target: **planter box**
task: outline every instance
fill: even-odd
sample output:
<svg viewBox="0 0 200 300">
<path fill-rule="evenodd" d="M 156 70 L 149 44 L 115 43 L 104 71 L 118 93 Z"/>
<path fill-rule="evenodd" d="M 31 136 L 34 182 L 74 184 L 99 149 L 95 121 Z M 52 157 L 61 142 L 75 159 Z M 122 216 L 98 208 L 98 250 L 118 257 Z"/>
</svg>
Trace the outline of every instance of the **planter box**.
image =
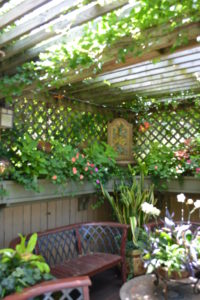
<svg viewBox="0 0 200 300">
<path fill-rule="evenodd" d="M 52 199 L 69 196 L 76 196 L 96 193 L 96 189 L 91 182 L 84 182 L 80 183 L 72 181 L 70 181 L 64 185 L 60 186 L 52 183 L 46 180 L 39 180 L 39 184 L 40 192 L 28 191 L 21 185 L 13 181 L 3 181 L 2 184 L 4 188 L 8 193 L 8 195 L 0 198 L 0 204 L 4 204 L 8 205 L 10 204 L 50 199 Z M 185 177 L 181 183 L 179 180 L 174 180 L 168 183 L 167 184 L 167 190 L 156 189 L 163 192 L 186 193 L 191 193 L 200 194 L 200 180 L 193 177 Z M 114 180 L 112 179 L 105 184 L 105 188 L 110 192 L 114 191 L 113 190 L 114 184 Z M 145 177 L 145 186 L 148 187 L 152 182 L 150 177 Z"/>
<path fill-rule="evenodd" d="M 175 179 L 169 182 L 166 182 L 166 184 L 167 188 L 165 189 L 160 188 L 156 188 L 156 190 L 164 192 L 183 193 L 189 193 L 200 194 L 200 179 L 199 179 L 192 177 L 186 176 L 188 177 L 183 177 L 183 179 L 181 181 L 177 179 Z M 150 177 L 146 177 L 145 180 L 145 186 L 148 187 L 152 182 L 152 181 Z"/>
<path fill-rule="evenodd" d="M 64 185 L 60 186 L 52 183 L 46 180 L 39 180 L 39 186 L 40 192 L 36 192 L 28 190 L 25 190 L 24 186 L 20 185 L 13 181 L 2 181 L 3 188 L 9 193 L 5 196 L 0 199 L 0 204 L 5 204 L 9 205 L 10 204 L 26 202 L 42 200 L 48 199 L 52 199 L 69 196 L 73 196 L 89 194 L 95 193 L 97 191 L 93 184 L 89 182 L 85 182 L 79 183 L 72 181 L 70 181 Z M 105 186 L 108 191 L 113 191 L 113 180 L 110 180 Z"/>
</svg>

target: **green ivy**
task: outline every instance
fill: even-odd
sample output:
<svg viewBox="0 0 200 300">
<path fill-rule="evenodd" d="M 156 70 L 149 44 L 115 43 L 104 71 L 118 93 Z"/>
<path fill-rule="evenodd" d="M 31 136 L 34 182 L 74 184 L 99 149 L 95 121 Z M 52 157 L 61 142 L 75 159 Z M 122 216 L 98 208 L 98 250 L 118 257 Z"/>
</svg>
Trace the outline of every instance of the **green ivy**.
<svg viewBox="0 0 200 300">
<path fill-rule="evenodd" d="M 49 149 L 46 152 L 45 145 L 42 149 L 40 146 L 41 141 L 35 140 L 27 134 L 18 138 L 8 151 L 11 164 L 9 171 L 6 177 L 17 182 L 23 185 L 28 189 L 39 191 L 38 179 L 47 179 L 56 184 L 66 184 L 67 181 L 72 180 L 80 182 L 87 180 L 93 183 L 95 187 L 100 187 L 100 182 L 104 183 L 116 172 L 117 168 L 115 159 L 116 155 L 115 151 L 105 143 L 94 143 L 81 153 L 79 149 L 68 144 L 62 143 L 56 140 L 49 143 L 47 143 Z M 1 178 L 5 180 L 5 176 Z"/>
<path fill-rule="evenodd" d="M 84 32 L 82 36 L 77 38 L 72 42 L 62 43 L 53 47 L 40 55 L 39 60 L 35 62 L 28 62 L 18 69 L 18 73 L 12 77 L 4 76 L 0 83 L 0 88 L 2 95 L 4 95 L 7 101 L 12 101 L 13 97 L 21 95 L 24 89 L 32 84 L 36 84 L 35 92 L 40 91 L 45 91 L 49 86 L 58 87 L 63 84 L 63 78 L 67 76 L 70 70 L 76 70 L 76 72 L 80 72 L 86 68 L 92 67 L 94 73 L 98 72 L 101 68 L 103 64 L 102 55 L 105 49 L 108 49 L 123 38 L 128 37 L 132 37 L 132 43 L 125 48 L 119 49 L 117 61 L 125 61 L 125 55 L 129 52 L 135 52 L 139 45 L 140 49 L 150 41 L 151 37 L 142 34 L 147 29 L 153 28 L 156 26 L 165 25 L 163 28 L 163 34 L 187 23 L 196 22 L 200 20 L 200 2 L 196 0 L 184 0 L 180 1 L 174 0 L 140 0 L 138 5 L 133 8 L 129 13 L 120 15 L 120 9 L 107 14 L 97 23 L 89 22 L 84 28 Z M 176 41 L 172 49 L 181 45 L 187 43 L 187 37 L 182 33 Z M 135 54 L 141 55 L 142 49 Z"/>
</svg>

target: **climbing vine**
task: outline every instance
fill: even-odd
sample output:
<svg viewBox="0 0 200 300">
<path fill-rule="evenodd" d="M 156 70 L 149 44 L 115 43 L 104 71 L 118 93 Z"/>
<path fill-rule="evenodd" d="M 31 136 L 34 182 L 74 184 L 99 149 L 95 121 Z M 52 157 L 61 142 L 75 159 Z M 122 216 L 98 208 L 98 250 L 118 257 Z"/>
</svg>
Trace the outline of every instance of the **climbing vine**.
<svg viewBox="0 0 200 300">
<path fill-rule="evenodd" d="M 94 73 L 100 71 L 104 62 L 103 57 L 103 53 L 117 42 L 127 37 L 131 39 L 131 43 L 126 47 L 119 48 L 118 53 L 117 61 L 124 61 L 127 54 L 132 52 L 136 55 L 140 55 L 150 42 L 152 37 L 143 34 L 145 30 L 164 25 L 161 35 L 171 31 L 185 24 L 200 21 L 200 2 L 197 0 L 184 0 L 180 1 L 172 0 L 141 0 L 128 11 L 122 10 L 116 10 L 103 16 L 99 21 L 90 22 L 84 26 L 83 34 L 75 38 L 70 42 L 63 42 L 50 48 L 46 52 L 41 53 L 38 60 L 26 63 L 18 69 L 18 73 L 12 77 L 4 76 L 0 83 L 0 87 L 1 93 L 8 101 L 12 101 L 12 98 L 21 94 L 23 90 L 34 83 L 36 85 L 35 92 L 45 90 L 49 87 L 53 87 L 58 88 L 64 84 L 64 80 L 72 71 L 76 74 L 80 73 L 87 68 L 93 68 Z M 187 36 L 180 32 L 179 36 L 172 48 L 187 43 Z"/>
</svg>

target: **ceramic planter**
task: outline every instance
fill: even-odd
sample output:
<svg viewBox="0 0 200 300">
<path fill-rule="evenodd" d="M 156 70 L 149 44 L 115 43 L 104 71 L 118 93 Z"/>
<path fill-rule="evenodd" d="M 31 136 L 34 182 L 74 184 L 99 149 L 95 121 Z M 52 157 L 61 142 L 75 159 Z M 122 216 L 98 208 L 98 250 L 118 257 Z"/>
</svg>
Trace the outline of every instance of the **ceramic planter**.
<svg viewBox="0 0 200 300">
<path fill-rule="evenodd" d="M 141 258 L 141 251 L 139 250 L 128 250 L 126 253 L 126 258 L 127 268 L 128 274 L 131 274 L 135 276 L 144 275 L 146 273 L 146 269 L 144 268 L 144 264 Z"/>
<path fill-rule="evenodd" d="M 159 277 L 160 277 L 166 280 L 177 280 L 184 279 L 189 277 L 189 275 L 188 271 L 184 270 L 180 270 L 180 272 L 176 271 L 172 271 L 170 275 L 169 276 L 168 272 L 167 268 L 166 268 L 161 267 L 157 269 L 156 272 L 158 276 Z"/>
</svg>

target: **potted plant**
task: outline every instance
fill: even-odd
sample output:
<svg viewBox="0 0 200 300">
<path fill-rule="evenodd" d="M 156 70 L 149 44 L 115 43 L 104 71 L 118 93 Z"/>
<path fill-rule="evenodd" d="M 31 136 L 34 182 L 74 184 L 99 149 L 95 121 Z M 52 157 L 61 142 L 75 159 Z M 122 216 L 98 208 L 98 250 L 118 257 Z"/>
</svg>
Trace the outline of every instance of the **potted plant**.
<svg viewBox="0 0 200 300">
<path fill-rule="evenodd" d="M 113 195 L 109 194 L 102 186 L 102 191 L 104 196 L 109 202 L 113 210 L 115 216 L 120 223 L 125 224 L 130 224 L 130 231 L 128 236 L 127 249 L 126 253 L 128 265 L 129 274 L 134 276 L 144 274 L 145 270 L 143 266 L 143 263 L 140 257 L 141 253 L 139 246 L 140 242 L 142 242 L 144 229 L 143 226 L 150 218 L 152 215 L 157 216 L 160 212 L 155 206 L 156 200 L 154 197 L 154 186 L 152 185 L 147 189 L 144 188 L 144 176 L 142 173 L 139 179 L 135 178 L 137 177 L 132 176 L 132 180 L 131 185 L 121 183 L 117 189 L 116 185 L 115 187 Z M 148 205 L 153 208 L 151 216 L 150 215 L 145 213 L 142 207 Z"/>
<path fill-rule="evenodd" d="M 49 280 L 53 278 L 49 273 L 50 272 L 50 268 L 45 262 L 43 257 L 38 255 L 33 254 L 37 239 L 37 234 L 35 233 L 29 239 L 28 243 L 26 243 L 26 238 L 20 235 L 22 241 L 16 247 L 16 249 L 1 249 L 0 252 L 0 299 L 1 299 L 8 295 L 16 292 L 20 292 L 23 288 L 35 285 L 35 284 L 45 280 Z"/>
<path fill-rule="evenodd" d="M 173 222 L 174 213 L 171 216 L 167 209 L 166 211 L 166 215 L 162 223 L 146 226 L 146 237 L 147 237 L 142 250 L 144 263 L 147 269 L 147 273 L 156 273 L 158 277 L 166 279 L 178 279 L 190 276 L 195 277 L 196 272 L 200 269 L 200 224 L 195 224 L 190 222 L 190 216 L 195 210 L 200 208 L 200 200 L 193 201 L 192 199 L 188 199 L 186 203 L 189 206 L 194 205 L 189 211 L 187 222 L 184 222 L 183 215 L 184 211 L 182 207 L 182 213 L 181 222 Z M 184 193 L 177 196 L 178 201 L 184 203 L 186 199 Z"/>
<path fill-rule="evenodd" d="M 177 146 L 170 146 L 161 144 L 157 142 L 156 143 L 152 143 L 148 153 L 144 159 L 143 163 L 148 175 L 149 175 L 157 188 L 161 189 L 166 189 L 170 186 L 169 184 L 172 179 L 179 179 L 179 183 L 183 184 L 183 180 L 184 176 L 192 176 L 190 179 L 190 186 L 192 177 L 199 179 L 200 177 L 200 136 L 195 138 L 190 138 L 185 140 Z"/>
</svg>

